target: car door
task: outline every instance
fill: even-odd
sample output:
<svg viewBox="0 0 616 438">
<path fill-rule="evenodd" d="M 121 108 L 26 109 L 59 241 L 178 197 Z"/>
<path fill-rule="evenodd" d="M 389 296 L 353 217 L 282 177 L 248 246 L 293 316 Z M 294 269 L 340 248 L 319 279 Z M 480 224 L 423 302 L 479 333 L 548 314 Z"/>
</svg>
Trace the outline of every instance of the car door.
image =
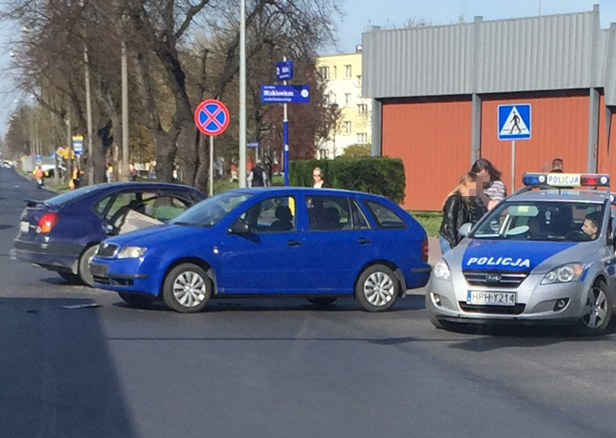
<svg viewBox="0 0 616 438">
<path fill-rule="evenodd" d="M 356 199 L 350 196 L 337 196 L 305 195 L 308 227 L 304 239 L 304 250 L 305 262 L 298 278 L 312 293 L 353 293 L 356 273 L 366 264 L 374 259 L 374 232 Z"/>
<path fill-rule="evenodd" d="M 296 293 L 302 290 L 296 279 L 297 273 L 302 265 L 303 238 L 297 227 L 298 221 L 295 196 L 272 196 L 255 204 L 242 213 L 238 221 L 244 221 L 249 227 L 251 232 L 244 234 L 234 234 L 228 231 L 223 238 L 221 246 L 222 263 L 218 277 L 218 288 L 223 293 Z"/>
</svg>

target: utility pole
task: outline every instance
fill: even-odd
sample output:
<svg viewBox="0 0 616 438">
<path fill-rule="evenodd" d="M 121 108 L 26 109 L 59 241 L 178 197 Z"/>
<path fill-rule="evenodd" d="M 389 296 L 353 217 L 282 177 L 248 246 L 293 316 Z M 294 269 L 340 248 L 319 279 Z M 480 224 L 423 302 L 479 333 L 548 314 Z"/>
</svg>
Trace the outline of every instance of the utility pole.
<svg viewBox="0 0 616 438">
<path fill-rule="evenodd" d="M 246 170 L 246 42 L 245 29 L 246 25 L 245 12 L 245 0 L 241 0 L 240 7 L 240 68 L 239 113 L 239 155 L 238 172 L 239 188 L 246 188 L 247 171 Z"/>
<path fill-rule="evenodd" d="M 89 60 L 87 42 L 85 38 L 87 35 L 87 29 L 84 27 L 84 48 L 83 52 L 85 68 L 85 80 L 86 102 L 87 132 L 87 150 L 83 152 L 87 153 L 88 159 L 87 170 L 88 180 L 88 184 L 91 185 L 94 183 L 94 167 L 92 139 L 92 115 L 91 100 L 90 79 Z M 84 0 L 80 0 L 81 7 L 84 8 Z"/>
<path fill-rule="evenodd" d="M 123 39 L 121 50 L 121 66 L 122 70 L 121 74 L 122 80 L 122 155 L 121 178 L 124 182 L 129 180 L 129 128 L 128 87 L 127 57 L 126 52 L 126 43 Z"/>
</svg>

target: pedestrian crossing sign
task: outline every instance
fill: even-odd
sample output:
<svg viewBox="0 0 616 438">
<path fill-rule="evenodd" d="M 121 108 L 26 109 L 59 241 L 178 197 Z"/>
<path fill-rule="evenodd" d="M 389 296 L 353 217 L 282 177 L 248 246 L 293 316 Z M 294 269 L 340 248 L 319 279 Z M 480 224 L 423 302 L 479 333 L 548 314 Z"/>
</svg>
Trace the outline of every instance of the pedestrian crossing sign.
<svg viewBox="0 0 616 438">
<path fill-rule="evenodd" d="M 499 105 L 497 114 L 498 118 L 498 140 L 523 140 L 531 138 L 531 104 L 509 104 L 507 105 Z"/>
</svg>

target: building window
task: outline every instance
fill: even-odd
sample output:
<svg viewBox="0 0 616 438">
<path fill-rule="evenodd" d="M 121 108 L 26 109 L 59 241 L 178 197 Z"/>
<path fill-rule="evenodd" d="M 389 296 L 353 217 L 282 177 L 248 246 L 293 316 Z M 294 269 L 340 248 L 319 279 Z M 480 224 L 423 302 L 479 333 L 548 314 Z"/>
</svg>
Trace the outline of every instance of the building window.
<svg viewBox="0 0 616 438">
<path fill-rule="evenodd" d="M 351 104 L 351 94 L 349 93 L 345 93 L 345 106 L 350 106 Z"/>
<path fill-rule="evenodd" d="M 337 79 L 337 66 L 334 66 L 333 69 L 333 74 L 332 79 Z"/>
<path fill-rule="evenodd" d="M 350 79 L 352 76 L 352 66 L 350 65 L 345 65 L 345 79 Z"/>
<path fill-rule="evenodd" d="M 330 76 L 329 73 L 329 67 L 325 66 L 321 67 L 319 67 L 319 72 L 321 76 L 324 80 L 328 80 Z"/>
<path fill-rule="evenodd" d="M 344 122 L 345 132 L 347 134 L 351 134 L 352 128 L 352 126 L 350 121 L 346 121 Z"/>
<path fill-rule="evenodd" d="M 357 78 L 357 84 L 360 88 L 362 85 L 362 75 L 358 75 Z"/>
<path fill-rule="evenodd" d="M 360 144 L 367 144 L 367 133 L 358 133 L 357 136 L 357 143 Z"/>
<path fill-rule="evenodd" d="M 367 112 L 367 104 L 358 104 L 357 107 L 358 114 L 366 114 Z"/>
</svg>

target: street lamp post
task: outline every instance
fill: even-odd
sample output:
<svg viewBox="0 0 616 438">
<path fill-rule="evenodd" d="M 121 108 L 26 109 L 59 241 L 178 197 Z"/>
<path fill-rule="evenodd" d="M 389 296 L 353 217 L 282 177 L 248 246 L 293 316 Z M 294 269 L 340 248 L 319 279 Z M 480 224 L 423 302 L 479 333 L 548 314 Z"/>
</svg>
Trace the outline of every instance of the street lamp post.
<svg viewBox="0 0 616 438">
<path fill-rule="evenodd" d="M 247 175 L 246 166 L 246 60 L 245 15 L 245 0 L 241 0 L 240 9 L 240 73 L 239 106 L 239 154 L 238 177 L 240 188 L 245 188 Z"/>
</svg>

